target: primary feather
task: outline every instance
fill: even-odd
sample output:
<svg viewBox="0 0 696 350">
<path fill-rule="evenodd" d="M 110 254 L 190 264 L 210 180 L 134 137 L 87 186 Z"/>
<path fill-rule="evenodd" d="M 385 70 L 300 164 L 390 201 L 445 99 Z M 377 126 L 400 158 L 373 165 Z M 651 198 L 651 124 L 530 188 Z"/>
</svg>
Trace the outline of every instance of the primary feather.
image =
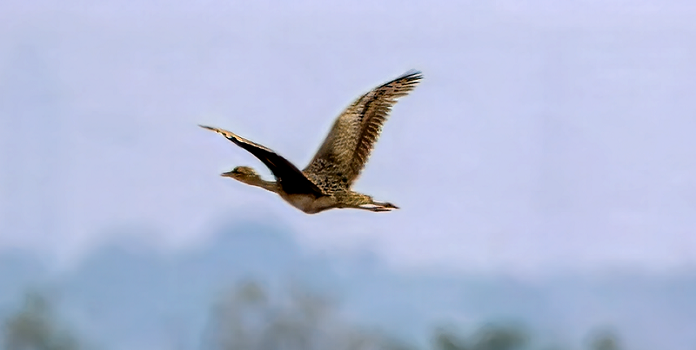
<svg viewBox="0 0 696 350">
<path fill-rule="evenodd" d="M 349 188 L 358 177 L 366 164 L 392 108 L 398 98 L 406 95 L 416 87 L 422 78 L 421 72 L 412 70 L 393 80 L 375 88 L 354 101 L 336 120 L 324 142 L 311 162 L 303 171 L 307 173 L 318 174 L 329 177 L 331 182 L 340 183 Z"/>
</svg>

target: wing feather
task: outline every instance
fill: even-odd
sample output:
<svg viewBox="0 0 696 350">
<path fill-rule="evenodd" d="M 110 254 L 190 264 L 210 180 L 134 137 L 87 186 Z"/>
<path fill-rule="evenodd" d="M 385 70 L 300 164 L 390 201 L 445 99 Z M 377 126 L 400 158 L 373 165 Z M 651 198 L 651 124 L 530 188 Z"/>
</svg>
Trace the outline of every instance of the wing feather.
<svg viewBox="0 0 696 350">
<path fill-rule="evenodd" d="M 222 135 L 226 138 L 242 148 L 248 151 L 266 165 L 273 173 L 282 189 L 289 194 L 305 194 L 324 195 L 323 191 L 315 184 L 304 175 L 299 169 L 286 159 L 265 146 L 255 143 L 226 130 L 208 126 L 198 125 L 204 128 L 210 130 Z"/>
<path fill-rule="evenodd" d="M 311 162 L 304 170 L 305 173 L 330 177 L 326 180 L 333 183 L 340 183 L 348 189 L 359 176 L 367 161 L 393 106 L 399 98 L 405 96 L 417 86 L 423 76 L 420 71 L 411 70 L 397 78 L 373 89 L 356 100 L 337 118 L 324 142 Z"/>
</svg>

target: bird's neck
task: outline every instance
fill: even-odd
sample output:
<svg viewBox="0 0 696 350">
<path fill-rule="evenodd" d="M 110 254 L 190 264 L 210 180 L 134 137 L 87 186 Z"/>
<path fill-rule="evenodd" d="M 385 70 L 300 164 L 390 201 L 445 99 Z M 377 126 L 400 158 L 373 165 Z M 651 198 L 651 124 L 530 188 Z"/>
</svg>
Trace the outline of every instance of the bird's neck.
<svg viewBox="0 0 696 350">
<path fill-rule="evenodd" d="M 254 186 L 260 187 L 269 191 L 276 193 L 278 193 L 279 189 L 277 182 L 273 181 L 267 181 L 260 178 L 255 178 L 247 182 L 247 184 Z"/>
</svg>

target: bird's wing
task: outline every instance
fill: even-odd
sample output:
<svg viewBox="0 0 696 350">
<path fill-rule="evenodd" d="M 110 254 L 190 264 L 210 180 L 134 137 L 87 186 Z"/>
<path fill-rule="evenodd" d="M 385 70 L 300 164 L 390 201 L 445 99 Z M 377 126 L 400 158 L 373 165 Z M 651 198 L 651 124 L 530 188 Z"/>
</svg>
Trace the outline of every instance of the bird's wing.
<svg viewBox="0 0 696 350">
<path fill-rule="evenodd" d="M 226 138 L 242 148 L 246 150 L 263 162 L 273 173 L 282 189 L 289 194 L 307 194 L 324 195 L 324 192 L 315 184 L 311 181 L 295 166 L 288 160 L 266 147 L 241 137 L 229 131 L 213 127 L 200 125 L 203 128 L 210 130 L 222 135 Z"/>
<path fill-rule="evenodd" d="M 379 136 L 383 125 L 397 99 L 406 95 L 415 88 L 423 77 L 421 71 L 411 70 L 397 78 L 378 87 L 360 97 L 337 118 L 324 142 L 311 162 L 304 170 L 307 173 L 331 177 L 328 182 L 339 183 L 349 188 L 357 178 L 364 167 Z"/>
</svg>

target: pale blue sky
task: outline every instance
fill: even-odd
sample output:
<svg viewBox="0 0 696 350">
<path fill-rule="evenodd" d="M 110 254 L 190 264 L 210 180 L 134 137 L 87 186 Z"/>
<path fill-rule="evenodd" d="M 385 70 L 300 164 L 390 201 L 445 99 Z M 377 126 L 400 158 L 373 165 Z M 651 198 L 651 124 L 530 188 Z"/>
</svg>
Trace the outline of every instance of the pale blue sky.
<svg viewBox="0 0 696 350">
<path fill-rule="evenodd" d="M 0 175 L 0 249 L 36 250 L 61 263 L 78 263 L 84 254 L 109 241 L 122 240 L 167 251 L 186 250 L 206 240 L 210 228 L 231 217 L 252 217 L 286 223 L 307 247 L 342 254 L 357 249 L 371 249 L 395 267 L 534 274 L 565 270 L 593 271 L 620 268 L 666 271 L 694 267 L 696 260 L 696 100 L 692 96 L 696 90 L 696 8 L 688 1 L 633 1 L 351 2 L 333 6 L 320 1 L 232 3 L 225 1 L 189 2 L 64 2 L 11 0 L 0 4 L 0 156 L 3 171 Z M 250 165 L 271 176 L 258 160 L 217 135 L 198 128 L 197 123 L 223 127 L 270 147 L 302 167 L 310 160 L 337 114 L 361 93 L 412 68 L 423 70 L 425 80 L 413 93 L 398 103 L 356 189 L 399 205 L 402 210 L 385 214 L 337 210 L 308 217 L 274 196 L 217 175 L 238 165 Z M 139 235 L 124 236 L 134 226 Z"/>
</svg>

